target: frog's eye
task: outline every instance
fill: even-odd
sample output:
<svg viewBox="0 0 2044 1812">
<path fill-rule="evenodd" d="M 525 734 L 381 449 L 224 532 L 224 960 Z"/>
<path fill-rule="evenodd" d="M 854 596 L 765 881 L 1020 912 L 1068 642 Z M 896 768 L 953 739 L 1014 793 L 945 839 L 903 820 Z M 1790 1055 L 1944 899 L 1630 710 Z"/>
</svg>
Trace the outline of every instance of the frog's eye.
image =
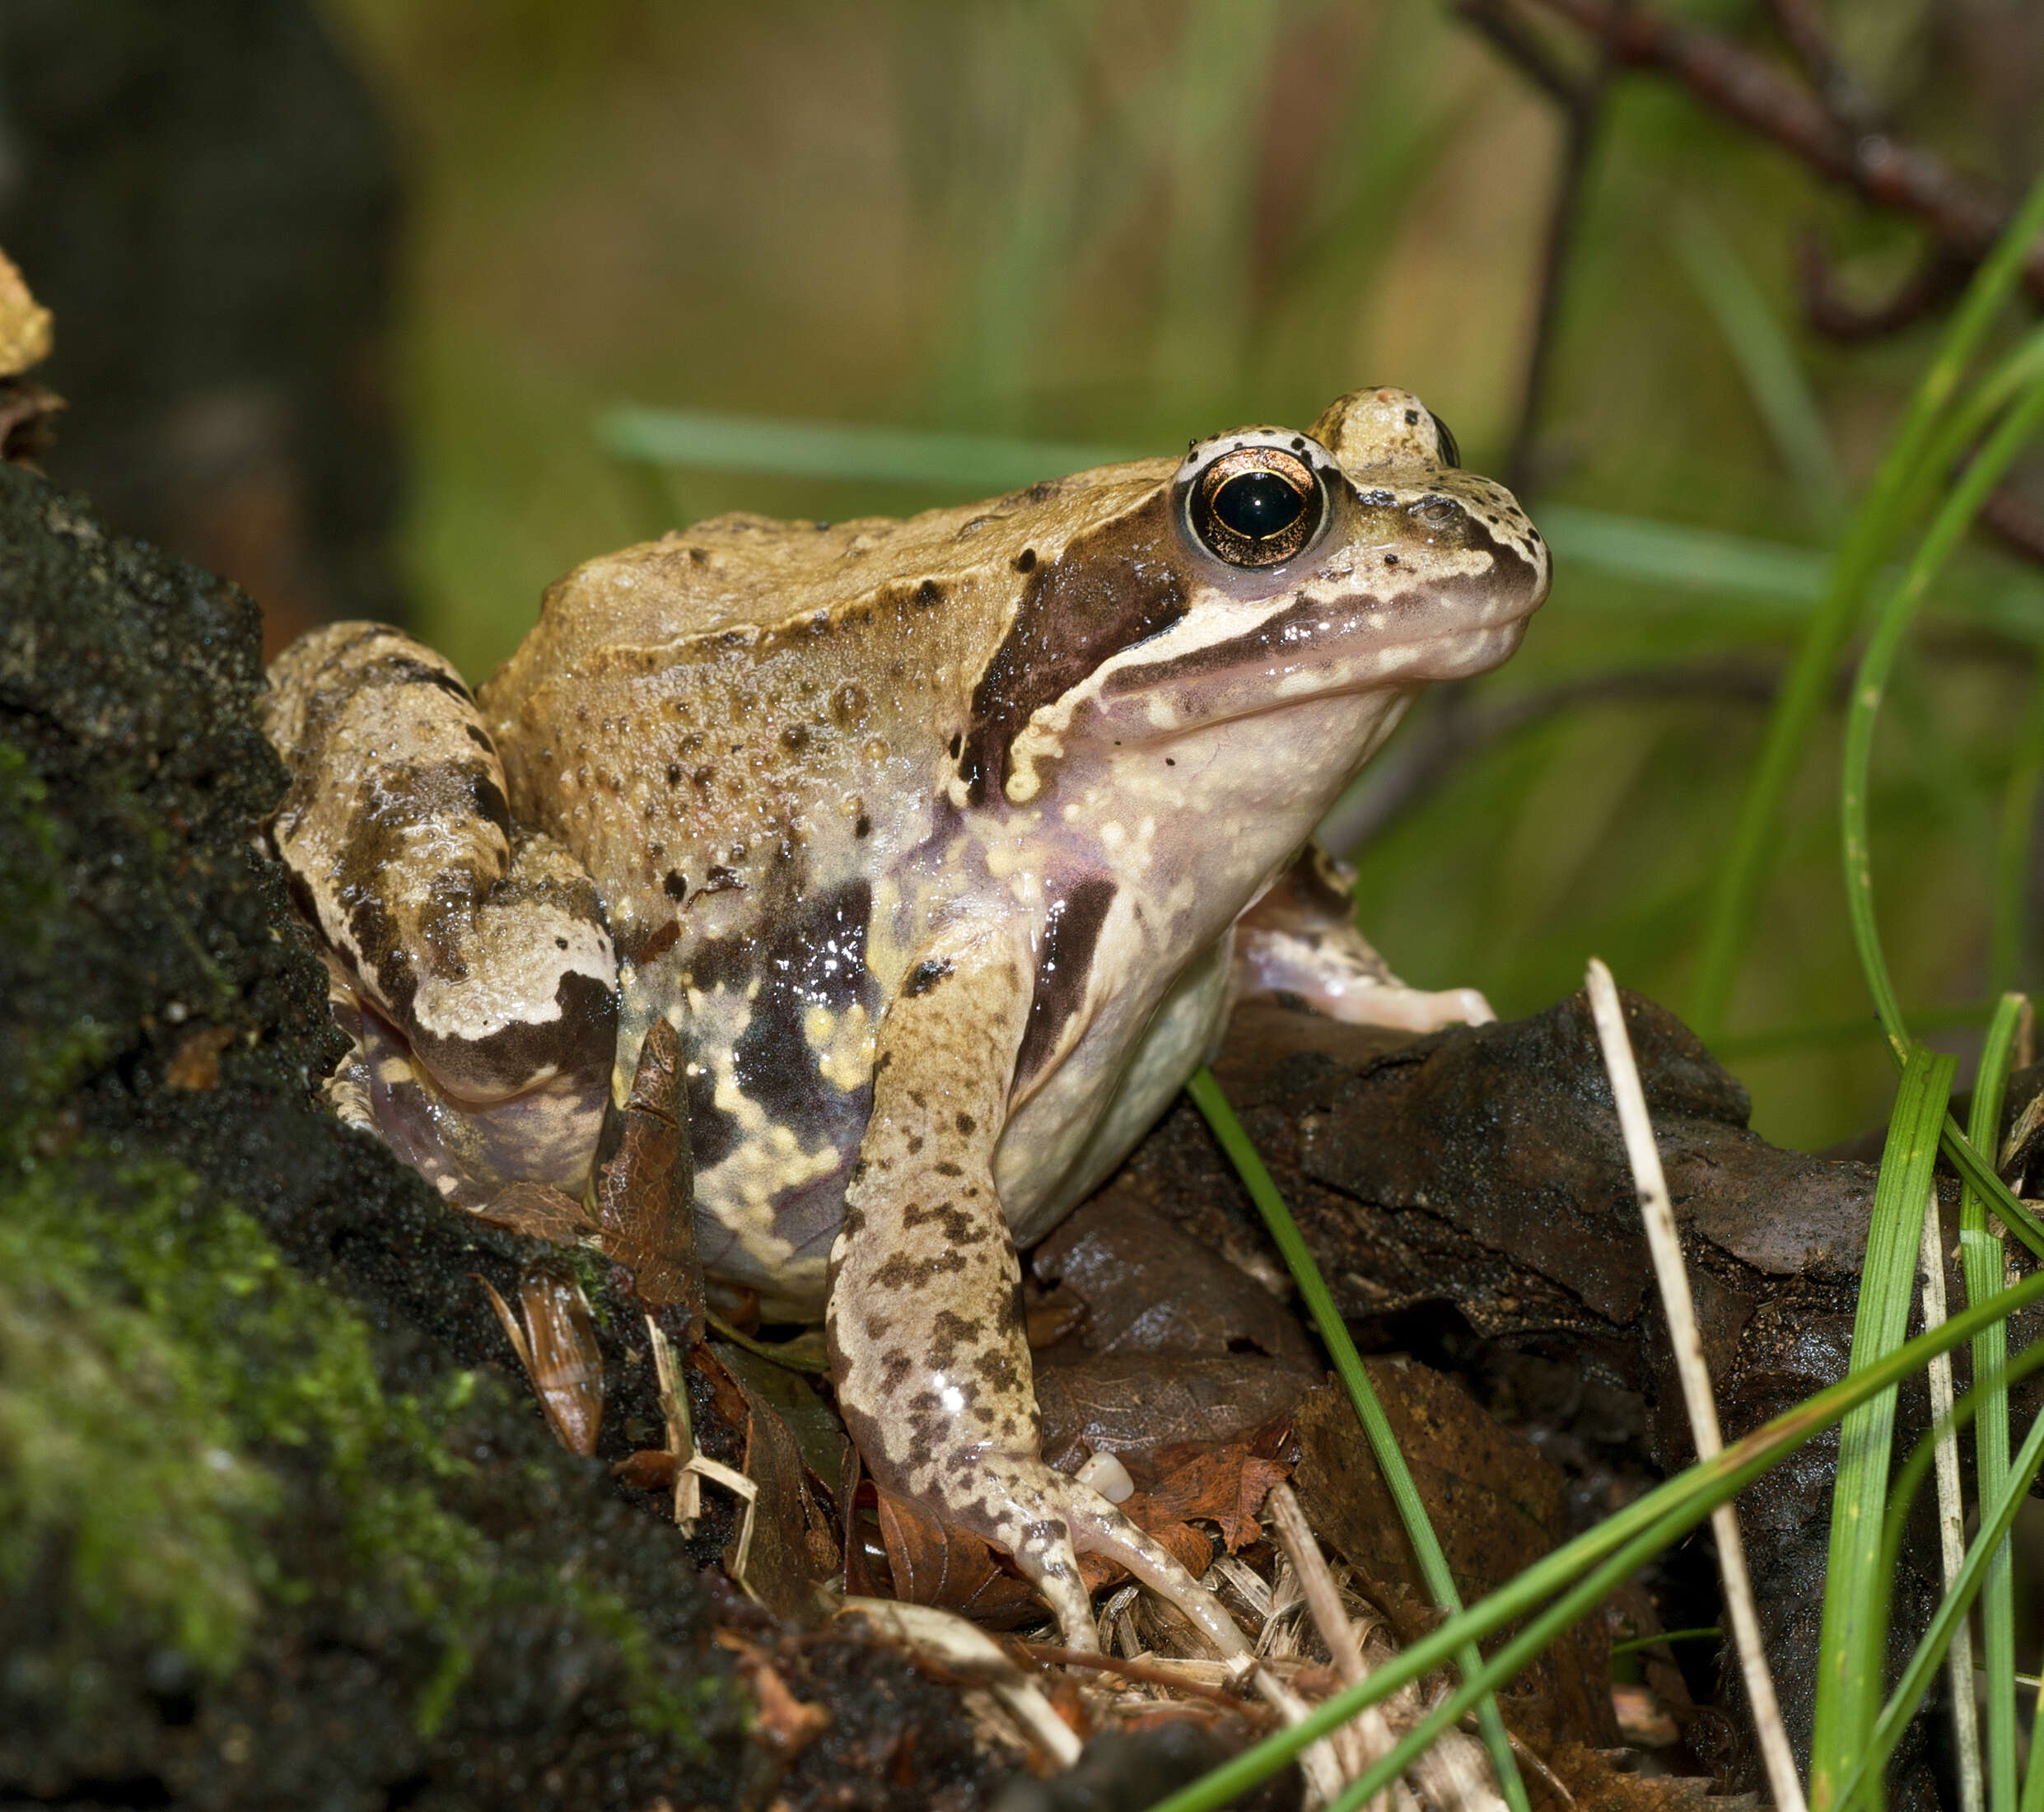
<svg viewBox="0 0 2044 1812">
<path fill-rule="evenodd" d="M 1435 413 L 1431 416 L 1437 437 L 1438 455 L 1442 465 L 1449 469 L 1458 469 L 1461 464 L 1458 446 L 1455 437 L 1447 424 Z"/>
<path fill-rule="evenodd" d="M 1190 523 L 1196 537 L 1207 549 L 1230 564 L 1248 568 L 1276 565 L 1295 556 L 1317 531 L 1326 509 L 1322 490 L 1312 468 L 1292 453 L 1278 448 L 1247 446 L 1221 455 L 1197 476 L 1188 501 Z"/>
</svg>

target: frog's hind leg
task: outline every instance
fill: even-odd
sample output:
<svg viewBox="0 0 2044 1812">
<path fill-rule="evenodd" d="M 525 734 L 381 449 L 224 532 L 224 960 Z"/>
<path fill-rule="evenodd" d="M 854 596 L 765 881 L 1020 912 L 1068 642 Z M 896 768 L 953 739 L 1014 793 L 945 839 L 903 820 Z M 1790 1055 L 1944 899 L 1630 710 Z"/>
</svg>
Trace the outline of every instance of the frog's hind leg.
<svg viewBox="0 0 2044 1812">
<path fill-rule="evenodd" d="M 320 942 L 336 983 L 336 1016 L 354 1047 L 328 1091 L 343 1118 L 366 1120 L 445 1193 L 473 1206 L 512 1178 L 548 1181 L 578 1192 L 602 1123 L 617 1036 L 617 966 L 595 885 L 566 849 L 511 822 L 501 762 L 465 686 L 445 660 L 387 626 L 341 623 L 301 638 L 272 665 L 264 727 L 286 760 L 292 783 L 268 831 L 299 912 Z"/>
<path fill-rule="evenodd" d="M 1290 998 L 1343 1021 L 1422 1034 L 1451 1025 L 1491 1023 L 1496 1016 L 1479 990 L 1467 988 L 1431 992 L 1409 988 L 1399 979 L 1356 926 L 1352 873 L 1315 843 L 1309 843 L 1293 865 L 1242 915 L 1234 929 L 1234 998 Z"/>
</svg>

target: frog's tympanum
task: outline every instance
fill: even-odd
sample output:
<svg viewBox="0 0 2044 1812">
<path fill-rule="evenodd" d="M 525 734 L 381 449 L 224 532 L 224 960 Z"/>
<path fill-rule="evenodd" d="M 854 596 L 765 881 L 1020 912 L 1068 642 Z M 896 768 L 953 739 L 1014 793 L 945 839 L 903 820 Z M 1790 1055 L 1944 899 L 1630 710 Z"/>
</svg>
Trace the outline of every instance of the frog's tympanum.
<svg viewBox="0 0 2044 1812">
<path fill-rule="evenodd" d="M 1338 877 L 1308 844 L 1314 827 L 1425 683 L 1481 673 L 1511 653 L 1549 578 L 1542 539 L 1505 488 L 1458 469 L 1451 437 L 1414 397 L 1388 388 L 1342 397 L 1308 432 L 1250 427 L 1196 443 L 1186 456 L 1101 468 L 975 507 L 824 525 L 731 514 L 586 564 L 553 586 L 524 646 L 474 697 L 445 661 L 387 627 L 339 623 L 303 638 L 273 667 L 266 725 L 293 775 L 272 838 L 335 978 L 337 1014 L 355 1042 L 329 1096 L 464 1207 L 518 1180 L 584 1193 L 608 1107 L 624 1101 L 648 1027 L 670 1020 L 686 1058 L 700 1256 L 709 1277 L 755 1290 L 769 1319 L 825 1319 L 838 1407 L 879 1483 L 1012 1552 L 1079 1646 L 1094 1642 L 1076 1551 L 1109 1555 L 1178 1604 L 1231 1654 L 1242 1639 L 1209 1594 L 1100 1495 L 1042 1462 L 1016 1259 L 1113 1169 L 1211 1048 L 1233 997 L 1284 992 L 1344 1017 L 1419 1029 L 1490 1016 L 1478 993 L 1407 989 L 1355 932 Z"/>
</svg>

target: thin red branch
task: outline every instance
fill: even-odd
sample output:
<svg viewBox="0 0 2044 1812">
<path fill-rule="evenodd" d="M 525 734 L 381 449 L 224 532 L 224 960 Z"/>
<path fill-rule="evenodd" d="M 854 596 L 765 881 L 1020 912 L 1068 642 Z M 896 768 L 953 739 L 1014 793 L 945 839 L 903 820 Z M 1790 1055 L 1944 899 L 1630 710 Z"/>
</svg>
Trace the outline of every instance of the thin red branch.
<svg viewBox="0 0 2044 1812">
<path fill-rule="evenodd" d="M 1972 266 L 1969 259 L 1935 242 L 1914 272 L 1884 301 L 1867 308 L 1856 306 L 1838 293 L 1829 258 L 1814 231 L 1804 235 L 1798 251 L 1798 273 L 1805 316 L 1814 330 L 1833 340 L 1846 343 L 1869 340 L 1898 332 L 1944 306 L 1962 292 Z"/>
<path fill-rule="evenodd" d="M 1659 69 L 1682 82 L 1699 100 L 1794 155 L 1809 167 L 1874 204 L 1922 222 L 1944 245 L 1972 261 L 1983 257 L 2007 222 L 2010 209 L 1997 193 L 1890 133 L 1855 131 L 1836 120 L 1820 100 L 1774 64 L 1724 37 L 1615 0 L 1538 0 L 1538 3 L 1589 35 L 1605 53 L 1626 67 Z M 2039 243 L 2025 264 L 2025 280 L 2032 294 L 2044 302 L 2044 243 Z"/>
</svg>

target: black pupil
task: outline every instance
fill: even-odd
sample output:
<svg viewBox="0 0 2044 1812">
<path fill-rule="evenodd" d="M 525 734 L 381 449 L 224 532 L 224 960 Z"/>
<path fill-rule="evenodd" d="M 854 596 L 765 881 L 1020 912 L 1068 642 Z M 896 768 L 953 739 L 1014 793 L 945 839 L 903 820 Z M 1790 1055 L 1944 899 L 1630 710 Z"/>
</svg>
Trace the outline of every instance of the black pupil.
<svg viewBox="0 0 2044 1812">
<path fill-rule="evenodd" d="M 1276 474 L 1266 469 L 1242 474 L 1226 481 L 1214 497 L 1212 507 L 1215 518 L 1234 533 L 1253 539 L 1265 539 L 1282 531 L 1296 521 L 1305 508 L 1305 500 L 1294 487 Z"/>
</svg>

